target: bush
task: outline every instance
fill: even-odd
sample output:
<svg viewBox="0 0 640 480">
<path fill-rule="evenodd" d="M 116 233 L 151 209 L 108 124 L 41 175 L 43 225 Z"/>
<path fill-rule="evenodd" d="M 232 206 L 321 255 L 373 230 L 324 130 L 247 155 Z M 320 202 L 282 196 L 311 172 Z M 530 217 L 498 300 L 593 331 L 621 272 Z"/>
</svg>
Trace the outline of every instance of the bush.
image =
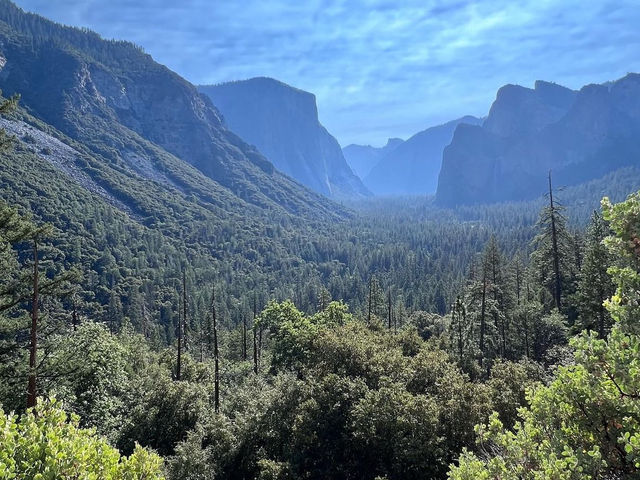
<svg viewBox="0 0 640 480">
<path fill-rule="evenodd" d="M 162 458 L 138 446 L 130 457 L 125 457 L 92 430 L 78 428 L 78 416 L 68 416 L 54 400 L 41 402 L 35 409 L 31 409 L 19 417 L 12 414 L 5 415 L 0 409 L 0 479 L 63 479 L 67 478 L 84 479 L 97 478 L 108 480 L 162 479 Z"/>
</svg>

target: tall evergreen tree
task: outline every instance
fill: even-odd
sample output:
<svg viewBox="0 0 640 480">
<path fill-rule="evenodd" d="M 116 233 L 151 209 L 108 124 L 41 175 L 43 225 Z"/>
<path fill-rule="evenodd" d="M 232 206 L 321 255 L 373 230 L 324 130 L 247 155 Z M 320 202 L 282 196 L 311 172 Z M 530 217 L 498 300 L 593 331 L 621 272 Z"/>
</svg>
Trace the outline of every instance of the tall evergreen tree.
<svg viewBox="0 0 640 480">
<path fill-rule="evenodd" d="M 551 174 L 549 174 L 549 190 L 548 194 L 549 204 L 541 210 L 536 226 L 538 233 L 532 241 L 535 248 L 531 258 L 539 277 L 541 303 L 547 306 L 547 311 L 552 308 L 561 309 L 563 296 L 571 293 L 571 287 L 575 270 L 574 261 L 575 257 L 574 252 L 573 239 L 568 230 L 564 209 L 554 198 L 551 180 Z"/>
<path fill-rule="evenodd" d="M 450 315 L 451 319 L 450 326 L 450 337 L 453 341 L 454 346 L 460 367 L 466 365 L 472 357 L 473 347 L 473 322 L 468 316 L 466 306 L 461 296 L 457 296 L 455 304 L 452 307 Z"/>
<path fill-rule="evenodd" d="M 220 385 L 219 362 L 218 334 L 216 313 L 215 292 L 215 287 L 212 288 L 211 307 L 211 314 L 213 330 L 213 345 L 214 367 L 214 410 L 217 414 L 219 412 L 220 398 Z"/>
<path fill-rule="evenodd" d="M 614 262 L 608 248 L 604 244 L 604 240 L 610 233 L 608 226 L 599 212 L 594 212 L 587 230 L 585 251 L 579 276 L 577 296 L 578 311 L 579 315 L 576 325 L 578 329 L 584 329 L 597 331 L 600 338 L 604 338 L 611 325 L 611 317 L 604 304 L 605 300 L 611 297 L 615 289 L 612 279 L 607 273 L 608 269 Z"/>
</svg>

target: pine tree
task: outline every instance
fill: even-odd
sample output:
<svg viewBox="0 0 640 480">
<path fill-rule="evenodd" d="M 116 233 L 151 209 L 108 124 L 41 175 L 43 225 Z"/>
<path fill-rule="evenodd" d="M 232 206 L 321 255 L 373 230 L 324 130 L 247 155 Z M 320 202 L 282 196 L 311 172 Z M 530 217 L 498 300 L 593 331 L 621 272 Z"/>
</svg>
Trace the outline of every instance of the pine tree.
<svg viewBox="0 0 640 480">
<path fill-rule="evenodd" d="M 258 354 L 258 337 L 256 321 L 257 319 L 257 300 L 254 295 L 253 304 L 253 318 L 252 322 L 253 340 L 253 366 L 254 374 L 258 374 L 259 369 Z"/>
<path fill-rule="evenodd" d="M 217 414 L 219 412 L 220 398 L 219 390 L 220 390 L 219 361 L 218 338 L 215 297 L 215 287 L 213 287 L 211 301 L 211 314 L 213 330 L 213 345 L 214 367 L 214 410 Z"/>
<path fill-rule="evenodd" d="M 506 307 L 506 295 L 505 278 L 503 270 L 503 257 L 495 237 L 493 235 L 485 248 L 483 262 L 483 266 L 487 271 L 487 276 L 489 280 L 489 289 L 492 302 L 491 307 L 491 313 L 495 330 L 499 336 L 499 346 L 497 349 L 502 357 L 506 356 L 507 350 L 508 330 L 507 317 L 505 313 Z"/>
<path fill-rule="evenodd" d="M 30 339 L 29 372 L 27 394 L 27 408 L 35 407 L 37 398 L 37 375 L 36 371 L 37 363 L 37 350 L 38 328 L 39 300 L 39 278 L 38 263 L 39 259 L 38 254 L 38 236 L 33 237 L 33 286 L 32 303 L 31 324 Z"/>
<path fill-rule="evenodd" d="M 479 362 L 481 366 L 486 355 L 487 321 L 487 306 L 488 298 L 487 294 L 488 286 L 488 270 L 483 255 L 480 259 L 473 263 L 470 270 L 470 282 L 467 288 L 467 295 L 468 299 L 465 314 L 468 314 L 478 326 L 477 335 Z"/>
<path fill-rule="evenodd" d="M 474 322 L 472 317 L 468 314 L 467 307 L 462 297 L 458 296 L 451 308 L 449 330 L 457 358 L 460 367 L 468 371 L 474 369 L 473 365 L 475 353 L 474 342 Z"/>
<path fill-rule="evenodd" d="M 242 357 L 243 361 L 247 361 L 247 316 L 245 311 L 243 309 L 242 314 Z"/>
<path fill-rule="evenodd" d="M 594 212 L 591 218 L 591 222 L 587 230 L 585 251 L 579 278 L 577 296 L 579 317 L 576 325 L 579 329 L 596 330 L 600 338 L 604 338 L 611 325 L 611 317 L 604 304 L 605 300 L 614 293 L 614 285 L 606 270 L 613 264 L 613 259 L 603 241 L 610 233 L 608 226 L 600 213 Z"/>
<path fill-rule="evenodd" d="M 375 275 L 372 275 L 369 281 L 368 300 L 368 307 L 367 321 L 369 325 L 374 318 L 380 318 L 386 316 L 386 303 L 384 291 Z"/>
<path fill-rule="evenodd" d="M 567 228 L 567 220 L 563 213 L 564 208 L 554 200 L 551 179 L 551 174 L 549 174 L 549 204 L 542 209 L 536 226 L 538 233 L 533 241 L 535 249 L 531 257 L 533 263 L 539 276 L 539 283 L 541 287 L 541 303 L 548 306 L 547 310 L 554 308 L 561 310 L 563 296 L 570 293 L 575 267 L 573 261 L 575 257 L 574 253 L 573 240 Z M 551 302 L 547 302 L 546 294 L 550 294 Z"/>
<path fill-rule="evenodd" d="M 330 293 L 324 286 L 320 286 L 317 299 L 316 310 L 318 312 L 324 311 L 327 306 L 332 301 Z"/>
<path fill-rule="evenodd" d="M 176 380 L 179 381 L 181 380 L 182 354 L 183 330 L 182 310 L 181 308 L 179 290 L 178 293 L 178 312 L 177 335 L 177 352 L 176 375 Z"/>
</svg>

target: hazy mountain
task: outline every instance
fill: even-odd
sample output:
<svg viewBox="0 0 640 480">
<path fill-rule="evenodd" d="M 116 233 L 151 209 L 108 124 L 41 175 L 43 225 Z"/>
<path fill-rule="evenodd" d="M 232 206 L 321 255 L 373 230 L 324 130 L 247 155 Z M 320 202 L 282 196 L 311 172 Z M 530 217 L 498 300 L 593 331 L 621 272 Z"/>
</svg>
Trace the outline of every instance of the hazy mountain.
<svg viewBox="0 0 640 480">
<path fill-rule="evenodd" d="M 319 122 L 315 98 L 313 94 L 294 88 L 276 80 L 263 77 L 211 86 L 199 87 L 221 111 L 229 128 L 250 144 L 255 145 L 278 169 L 307 186 L 325 195 L 339 198 L 343 197 L 364 196 L 370 194 L 360 180 L 352 171 L 346 162 L 338 143 Z"/>
<path fill-rule="evenodd" d="M 370 145 L 363 145 L 351 144 L 343 148 L 343 153 L 347 162 L 351 168 L 361 179 L 365 178 L 380 160 L 382 157 L 401 144 L 403 140 L 399 138 L 389 138 L 386 145 L 382 147 L 374 147 Z"/>
<path fill-rule="evenodd" d="M 545 191 L 547 172 L 552 170 L 557 185 L 573 185 L 596 178 L 624 166 L 638 165 L 640 158 L 640 74 L 629 74 L 622 79 L 602 85 L 588 85 L 576 92 L 555 84 L 537 81 L 533 90 L 510 84 L 501 88 L 485 122 L 480 126 L 460 125 L 456 130 L 451 144 L 445 149 L 437 194 L 437 202 L 443 205 L 492 202 L 533 198 Z"/>
<path fill-rule="evenodd" d="M 5 94 L 20 93 L 22 104 L 35 116 L 89 149 L 92 154 L 101 156 L 114 167 L 154 180 L 161 177 L 171 179 L 168 183 L 188 194 L 198 182 L 204 196 L 221 198 L 226 203 L 243 200 L 260 207 L 283 208 L 290 212 L 302 212 L 316 207 L 331 209 L 335 207 L 279 172 L 258 152 L 226 128 L 219 113 L 209 99 L 183 78 L 156 62 L 139 48 L 128 42 L 103 40 L 97 34 L 84 30 L 61 26 L 36 15 L 25 13 L 10 2 L 2 0 L 0 4 L 0 66 L 0 86 Z M 214 181 L 204 187 L 189 164 Z M 118 184 L 107 189 L 119 189 Z"/>
<path fill-rule="evenodd" d="M 446 145 L 450 144 L 455 128 L 461 123 L 476 125 L 482 120 L 471 116 L 466 116 L 442 125 L 429 128 L 416 134 L 390 151 L 384 154 L 364 179 L 365 185 L 374 193 L 380 195 L 431 194 L 435 192 L 442 159 L 442 153 Z"/>
</svg>

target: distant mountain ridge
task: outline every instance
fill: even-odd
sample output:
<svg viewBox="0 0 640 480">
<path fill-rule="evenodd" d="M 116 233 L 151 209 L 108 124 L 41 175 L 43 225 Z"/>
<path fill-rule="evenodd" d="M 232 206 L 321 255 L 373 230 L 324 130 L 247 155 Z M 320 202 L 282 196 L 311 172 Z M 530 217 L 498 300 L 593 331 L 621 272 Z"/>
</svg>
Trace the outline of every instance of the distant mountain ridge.
<svg viewBox="0 0 640 480">
<path fill-rule="evenodd" d="M 343 148 L 343 153 L 347 162 L 353 171 L 362 179 L 367 176 L 380 160 L 384 156 L 404 142 L 404 140 L 397 138 L 389 138 L 386 144 L 382 147 L 374 147 L 370 145 L 364 145 L 350 144 Z"/>
<path fill-rule="evenodd" d="M 632 73 L 618 80 L 601 85 L 588 85 L 576 91 L 549 82 L 537 81 L 533 89 L 515 85 L 507 85 L 501 88 L 483 125 L 461 125 L 456 129 L 452 142 L 444 151 L 436 198 L 437 203 L 445 206 L 529 199 L 540 195 L 545 189 L 546 175 L 551 169 L 557 185 L 574 185 L 597 178 L 622 167 L 640 164 L 640 75 Z"/>
<path fill-rule="evenodd" d="M 429 128 L 414 135 L 385 154 L 371 170 L 364 180 L 365 185 L 373 192 L 378 195 L 422 195 L 435 193 L 442 160 L 442 153 L 446 145 L 450 144 L 455 129 L 460 124 L 479 125 L 483 120 L 472 116 L 466 116 L 446 123 Z"/>
<path fill-rule="evenodd" d="M 229 128 L 247 142 L 253 145 L 280 170 L 313 190 L 334 198 L 366 196 L 370 194 L 348 165 L 338 143 L 319 122 L 315 96 L 271 78 L 260 77 L 247 80 L 230 82 L 218 85 L 200 86 L 199 90 L 208 96 L 222 113 Z"/>
</svg>

